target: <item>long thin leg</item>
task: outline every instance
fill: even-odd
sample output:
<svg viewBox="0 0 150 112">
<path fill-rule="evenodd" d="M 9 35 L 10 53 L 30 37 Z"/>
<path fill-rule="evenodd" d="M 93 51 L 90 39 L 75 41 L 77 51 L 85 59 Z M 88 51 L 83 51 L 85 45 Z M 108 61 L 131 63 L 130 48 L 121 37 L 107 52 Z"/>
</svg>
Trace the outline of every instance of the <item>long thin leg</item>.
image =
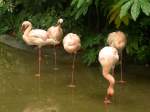
<svg viewBox="0 0 150 112">
<path fill-rule="evenodd" d="M 115 74 L 115 66 L 116 65 L 112 66 L 112 76 L 116 75 Z"/>
<path fill-rule="evenodd" d="M 74 54 L 73 59 L 72 67 L 71 80 L 71 84 L 67 87 L 76 87 L 76 85 L 74 83 L 74 74 L 75 66 L 76 54 Z"/>
<path fill-rule="evenodd" d="M 120 70 L 121 74 L 120 75 L 120 79 L 119 83 L 123 84 L 127 82 L 123 80 L 123 60 L 122 56 L 123 58 L 122 53 L 121 51 L 120 58 Z"/>
<path fill-rule="evenodd" d="M 54 70 L 58 70 L 57 63 L 57 57 L 56 46 L 54 44 Z"/>
<path fill-rule="evenodd" d="M 38 74 L 35 75 L 38 77 L 40 77 L 41 71 L 41 48 L 39 46 L 38 53 Z"/>
</svg>

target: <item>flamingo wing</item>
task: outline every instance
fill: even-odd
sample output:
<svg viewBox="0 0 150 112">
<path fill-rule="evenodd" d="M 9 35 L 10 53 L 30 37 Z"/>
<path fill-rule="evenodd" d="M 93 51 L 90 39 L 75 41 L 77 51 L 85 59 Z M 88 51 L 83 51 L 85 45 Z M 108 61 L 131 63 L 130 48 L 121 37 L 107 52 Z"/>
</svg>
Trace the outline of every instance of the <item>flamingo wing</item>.
<svg viewBox="0 0 150 112">
<path fill-rule="evenodd" d="M 37 38 L 41 38 L 42 40 L 46 40 L 48 38 L 47 33 L 45 30 L 39 29 L 34 29 L 30 31 L 29 36 L 32 36 Z"/>
</svg>

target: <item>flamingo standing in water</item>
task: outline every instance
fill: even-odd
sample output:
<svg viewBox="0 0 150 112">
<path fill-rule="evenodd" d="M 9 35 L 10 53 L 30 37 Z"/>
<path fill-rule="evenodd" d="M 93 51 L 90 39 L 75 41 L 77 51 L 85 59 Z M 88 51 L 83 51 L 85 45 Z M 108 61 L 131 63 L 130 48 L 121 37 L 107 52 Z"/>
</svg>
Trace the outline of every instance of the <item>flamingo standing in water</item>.
<svg viewBox="0 0 150 112">
<path fill-rule="evenodd" d="M 58 19 L 56 26 L 52 26 L 48 29 L 48 33 L 49 37 L 50 38 L 58 42 L 54 44 L 54 61 L 55 59 L 54 64 L 55 62 L 54 70 L 55 70 L 59 69 L 55 66 L 57 66 L 56 59 L 56 54 L 57 56 L 56 51 L 56 47 L 55 46 L 59 44 L 60 44 L 61 41 L 63 36 L 63 31 L 61 27 L 62 23 L 63 23 L 63 19 Z"/>
<path fill-rule="evenodd" d="M 35 75 L 39 77 L 40 77 L 40 72 L 41 56 L 41 47 L 43 46 L 52 44 L 53 45 L 58 44 L 58 43 L 56 40 L 49 38 L 48 39 L 48 35 L 47 31 L 40 29 L 32 29 L 32 25 L 31 22 L 27 21 L 24 21 L 22 24 L 21 31 L 22 29 L 23 35 L 23 40 L 24 40 L 26 44 L 30 45 L 34 45 L 38 46 L 39 50 L 39 60 L 38 58 L 39 62 L 39 70 L 38 74 Z"/>
<path fill-rule="evenodd" d="M 111 68 L 112 70 L 119 59 L 119 57 L 117 49 L 113 47 L 107 46 L 105 47 L 100 50 L 98 59 L 102 67 L 102 73 L 105 79 L 109 81 L 109 86 L 107 90 L 107 94 L 104 100 L 104 103 L 107 104 L 111 103 L 110 99 L 114 94 L 114 88 L 115 80 L 113 76 L 113 75 L 110 74 Z"/>
<path fill-rule="evenodd" d="M 120 31 L 116 31 L 118 32 L 113 32 L 109 34 L 107 41 L 107 42 L 109 45 L 110 46 L 115 48 L 119 51 L 120 57 L 121 72 L 121 78 L 119 82 L 121 83 L 125 83 L 125 81 L 123 79 L 123 72 L 122 68 L 123 70 L 122 59 L 122 52 L 127 42 L 127 41 L 126 37 L 124 33 Z M 112 71 L 114 72 L 114 68 Z"/>
<path fill-rule="evenodd" d="M 70 83 L 69 87 L 75 87 L 74 80 L 74 76 L 75 62 L 77 51 L 79 51 L 79 50 L 81 46 L 80 38 L 77 34 L 71 33 L 70 33 L 66 35 L 63 40 L 63 44 L 65 51 L 71 54 L 74 54 L 73 62 L 72 67 L 71 84 Z"/>
</svg>

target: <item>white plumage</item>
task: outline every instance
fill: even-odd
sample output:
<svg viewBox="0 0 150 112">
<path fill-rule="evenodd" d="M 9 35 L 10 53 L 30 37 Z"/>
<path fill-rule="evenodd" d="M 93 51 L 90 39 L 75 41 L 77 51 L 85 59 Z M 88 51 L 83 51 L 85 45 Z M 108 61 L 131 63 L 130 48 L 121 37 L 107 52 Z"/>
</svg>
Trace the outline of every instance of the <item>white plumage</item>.
<svg viewBox="0 0 150 112">
<path fill-rule="evenodd" d="M 119 57 L 117 49 L 113 47 L 108 46 L 103 48 L 102 48 L 99 53 L 99 58 L 98 59 L 102 66 L 109 64 L 112 64 L 112 66 L 116 64 L 119 59 Z"/>
</svg>

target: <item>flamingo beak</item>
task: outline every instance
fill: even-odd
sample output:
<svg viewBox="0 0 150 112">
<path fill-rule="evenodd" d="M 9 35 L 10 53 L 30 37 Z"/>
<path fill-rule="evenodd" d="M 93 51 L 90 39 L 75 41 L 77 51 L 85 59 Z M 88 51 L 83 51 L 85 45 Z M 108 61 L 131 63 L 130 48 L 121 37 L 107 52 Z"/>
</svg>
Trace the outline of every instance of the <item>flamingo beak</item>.
<svg viewBox="0 0 150 112">
<path fill-rule="evenodd" d="M 26 25 L 22 25 L 21 29 L 21 33 L 22 31 L 24 33 L 27 27 Z"/>
</svg>

